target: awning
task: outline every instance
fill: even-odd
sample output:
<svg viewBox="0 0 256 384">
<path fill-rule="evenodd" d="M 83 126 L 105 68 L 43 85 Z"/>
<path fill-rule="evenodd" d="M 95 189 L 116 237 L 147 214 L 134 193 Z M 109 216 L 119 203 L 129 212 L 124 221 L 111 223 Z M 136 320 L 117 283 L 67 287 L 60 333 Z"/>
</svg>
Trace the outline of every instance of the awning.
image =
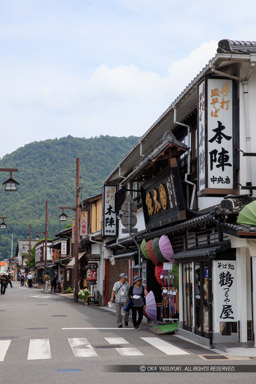
<svg viewBox="0 0 256 384">
<path fill-rule="evenodd" d="M 132 251 L 128 252 L 125 252 L 118 254 L 113 255 L 114 258 L 117 259 L 129 259 L 137 255 L 139 253 L 136 251 Z M 108 259 L 109 260 L 113 257 L 111 256 L 109 256 Z"/>
<path fill-rule="evenodd" d="M 214 256 L 218 253 L 222 252 L 231 247 L 230 242 L 226 243 L 224 243 L 220 245 L 212 246 L 214 247 L 192 249 L 190 250 L 179 252 L 174 254 L 173 257 L 176 261 L 178 261 L 182 259 L 192 259 L 205 257 Z"/>
<path fill-rule="evenodd" d="M 67 267 L 74 267 L 75 265 L 75 257 L 72 257 L 71 261 L 67 264 Z M 80 252 L 78 255 L 78 260 L 79 260 L 85 255 L 87 254 L 84 252 Z"/>
</svg>

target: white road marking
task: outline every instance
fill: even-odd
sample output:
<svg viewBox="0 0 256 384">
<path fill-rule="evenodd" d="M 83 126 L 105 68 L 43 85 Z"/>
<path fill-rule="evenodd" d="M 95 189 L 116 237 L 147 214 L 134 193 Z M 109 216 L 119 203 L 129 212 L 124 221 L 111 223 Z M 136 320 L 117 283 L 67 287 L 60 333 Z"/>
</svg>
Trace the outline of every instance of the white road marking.
<svg viewBox="0 0 256 384">
<path fill-rule="evenodd" d="M 27 360 L 40 360 L 51 359 L 51 355 L 50 344 L 49 339 L 31 339 L 30 342 L 29 347 Z"/>
<path fill-rule="evenodd" d="M 134 328 L 115 328 L 111 327 L 107 328 L 99 327 L 79 327 L 73 328 L 75 327 L 70 327 L 68 328 L 62 328 L 62 330 L 124 330 L 122 331 L 127 330 L 134 330 Z"/>
<path fill-rule="evenodd" d="M 143 356 L 143 353 L 136 348 L 115 348 L 118 353 L 122 356 Z"/>
<path fill-rule="evenodd" d="M 52 298 L 52 296 L 43 296 L 37 295 L 39 296 L 31 296 L 32 298 L 36 298 L 45 299 Z"/>
<path fill-rule="evenodd" d="M 129 344 L 130 343 L 123 338 L 121 337 L 104 337 L 106 341 L 110 344 L 119 345 L 125 344 Z"/>
<path fill-rule="evenodd" d="M 3 362 L 5 358 L 5 356 L 11 343 L 11 340 L 1 340 L 0 343 L 0 361 Z"/>
<path fill-rule="evenodd" d="M 141 337 L 141 339 L 158 349 L 167 355 L 185 355 L 190 354 L 175 346 L 160 339 L 156 337 Z"/>
<path fill-rule="evenodd" d="M 75 357 L 93 357 L 97 356 L 97 354 L 86 338 L 68 338 L 68 341 L 70 345 L 72 350 Z"/>
</svg>

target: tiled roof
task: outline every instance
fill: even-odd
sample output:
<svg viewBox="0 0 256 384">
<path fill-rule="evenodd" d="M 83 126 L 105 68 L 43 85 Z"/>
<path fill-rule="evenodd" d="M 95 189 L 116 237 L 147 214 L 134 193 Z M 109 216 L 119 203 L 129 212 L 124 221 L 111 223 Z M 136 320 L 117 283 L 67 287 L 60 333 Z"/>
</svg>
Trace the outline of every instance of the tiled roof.
<svg viewBox="0 0 256 384">
<path fill-rule="evenodd" d="M 256 53 L 256 41 L 236 41 L 234 40 L 224 39 L 219 41 L 218 46 L 217 52 L 220 53 L 246 53 L 244 54 Z"/>
</svg>

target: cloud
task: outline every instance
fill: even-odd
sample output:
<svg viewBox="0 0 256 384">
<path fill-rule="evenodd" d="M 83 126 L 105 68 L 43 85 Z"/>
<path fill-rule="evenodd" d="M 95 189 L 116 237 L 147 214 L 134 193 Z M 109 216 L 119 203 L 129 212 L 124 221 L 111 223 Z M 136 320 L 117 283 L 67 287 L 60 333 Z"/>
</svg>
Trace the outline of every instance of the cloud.
<svg viewBox="0 0 256 384">
<path fill-rule="evenodd" d="M 43 66 L 30 67 L 25 65 L 18 67 L 0 68 L 0 76 L 2 91 L 0 97 L 0 122 L 4 129 L 2 142 L 9 143 L 1 148 L 1 155 L 22 145 L 31 141 L 64 136 L 69 134 L 80 137 L 88 137 L 102 134 L 119 135 L 142 135 L 201 69 L 215 53 L 217 44 L 214 40 L 203 44 L 197 49 L 181 60 L 171 63 L 165 76 L 160 76 L 157 72 L 140 70 L 136 65 L 110 67 L 103 65 L 98 66 L 89 77 L 86 73 L 73 74 L 65 69 Z"/>
</svg>

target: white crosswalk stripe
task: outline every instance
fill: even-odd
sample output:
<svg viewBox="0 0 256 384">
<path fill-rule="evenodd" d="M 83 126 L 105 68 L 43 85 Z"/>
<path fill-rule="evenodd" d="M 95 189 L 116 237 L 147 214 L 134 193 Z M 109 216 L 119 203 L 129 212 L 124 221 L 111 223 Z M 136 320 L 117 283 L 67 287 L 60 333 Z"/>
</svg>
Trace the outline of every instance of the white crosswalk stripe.
<svg viewBox="0 0 256 384">
<path fill-rule="evenodd" d="M 115 345 L 129 344 L 129 342 L 123 338 L 121 337 L 104 337 L 107 342 L 112 345 L 114 344 Z"/>
<path fill-rule="evenodd" d="M 94 348 L 90 343 L 87 338 L 68 338 L 64 340 L 69 344 L 75 358 L 86 358 L 99 357 L 100 354 L 106 353 L 107 349 L 101 348 L 96 352 Z M 104 337 L 105 341 L 110 345 L 113 346 L 113 350 L 117 352 L 120 357 L 138 356 L 142 356 L 150 354 L 149 349 L 143 349 L 143 352 L 137 348 L 132 343 L 121 337 Z M 36 360 L 41 360 L 52 359 L 50 343 L 50 339 L 30 339 L 29 343 L 27 359 L 31 361 Z M 140 339 L 151 346 L 154 349 L 155 348 L 168 356 L 172 355 L 174 356 L 185 355 L 190 354 L 176 346 L 157 337 L 141 337 Z M 10 359 L 13 352 L 13 348 L 9 348 L 11 344 L 16 342 L 16 340 L 0 340 L 0 362 L 4 362 L 6 358 Z"/>
<path fill-rule="evenodd" d="M 143 356 L 143 353 L 136 348 L 132 348 L 131 347 L 127 348 L 115 348 L 116 351 L 122 356 Z M 129 342 L 123 338 L 121 337 L 105 337 L 105 339 L 109 344 L 116 345 L 125 345 L 129 344 Z"/>
<path fill-rule="evenodd" d="M 1 340 L 0 343 L 0 362 L 3 362 L 5 358 L 5 356 L 8 350 L 11 343 L 11 340 Z"/>
<path fill-rule="evenodd" d="M 30 342 L 29 347 L 27 360 L 40 360 L 51 359 L 51 352 L 49 339 L 31 339 Z"/>
<path fill-rule="evenodd" d="M 188 353 L 181 349 L 167 342 L 156 337 L 141 337 L 142 341 L 143 340 L 154 347 L 158 349 L 167 355 L 184 355 L 188 354 Z"/>
<path fill-rule="evenodd" d="M 143 356 L 144 354 L 136 348 L 115 348 L 116 351 L 122 356 Z"/>
<path fill-rule="evenodd" d="M 93 357 L 97 356 L 97 354 L 86 338 L 68 338 L 68 341 L 70 345 L 72 350 L 75 357 Z"/>
</svg>

